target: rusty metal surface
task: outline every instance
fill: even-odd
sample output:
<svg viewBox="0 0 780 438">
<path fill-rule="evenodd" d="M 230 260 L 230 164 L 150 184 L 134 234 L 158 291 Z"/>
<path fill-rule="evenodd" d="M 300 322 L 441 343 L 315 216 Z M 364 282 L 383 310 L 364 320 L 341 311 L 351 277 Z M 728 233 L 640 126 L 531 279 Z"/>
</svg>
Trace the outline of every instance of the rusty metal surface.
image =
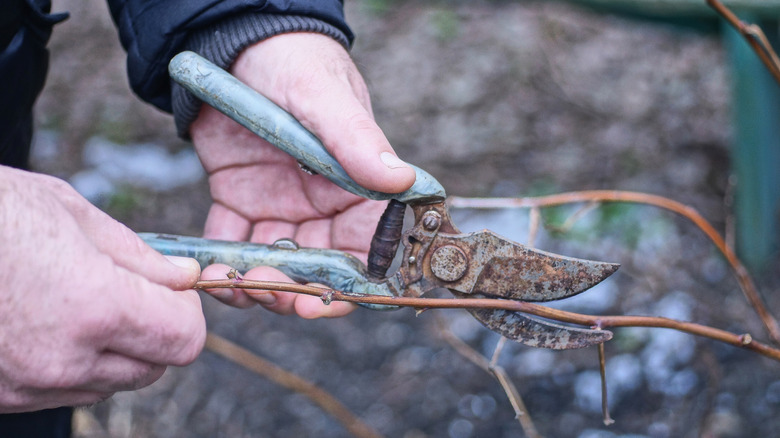
<svg viewBox="0 0 780 438">
<path fill-rule="evenodd" d="M 457 298 L 492 297 L 526 301 L 552 301 L 576 295 L 599 283 L 617 270 L 620 265 L 562 256 L 530 248 L 502 237 L 488 230 L 471 233 L 460 233 L 451 220 L 444 202 L 424 205 L 411 205 L 415 216 L 415 225 L 403 234 L 404 253 L 401 266 L 393 279 L 405 296 L 418 297 L 433 289 L 447 287 Z M 613 334 L 608 331 L 573 327 L 518 313 L 503 310 L 471 309 L 470 313 L 485 326 L 507 338 L 536 348 L 561 349 L 581 348 L 609 341 Z"/>
<path fill-rule="evenodd" d="M 538 318 L 504 310 L 469 309 L 469 312 L 486 327 L 506 337 L 531 347 L 553 349 L 558 350 L 584 348 L 608 341 L 612 338 L 612 332 L 607 330 L 596 330 L 567 326 Z"/>
<path fill-rule="evenodd" d="M 404 234 L 404 258 L 398 274 L 410 296 L 419 296 L 434 288 L 443 287 L 466 294 L 481 294 L 489 296 L 527 301 L 551 301 L 573 296 L 592 287 L 608 277 L 618 269 L 619 265 L 610 263 L 572 258 L 530 248 L 502 237 L 488 230 L 471 233 L 459 233 L 451 222 L 443 204 L 431 204 L 423 206 L 413 206 L 418 222 Z M 432 227 L 432 217 L 441 219 Z"/>
<path fill-rule="evenodd" d="M 569 297 L 580 293 L 599 283 L 617 270 L 618 266 L 614 264 L 573 258 L 553 254 L 533 249 L 506 239 L 490 231 L 483 231 L 459 236 L 438 235 L 433 248 L 440 247 L 457 246 L 467 253 L 469 267 L 467 273 L 455 282 L 442 282 L 441 286 L 457 290 L 464 293 L 477 293 L 504 298 L 528 301 L 549 301 Z"/>
</svg>

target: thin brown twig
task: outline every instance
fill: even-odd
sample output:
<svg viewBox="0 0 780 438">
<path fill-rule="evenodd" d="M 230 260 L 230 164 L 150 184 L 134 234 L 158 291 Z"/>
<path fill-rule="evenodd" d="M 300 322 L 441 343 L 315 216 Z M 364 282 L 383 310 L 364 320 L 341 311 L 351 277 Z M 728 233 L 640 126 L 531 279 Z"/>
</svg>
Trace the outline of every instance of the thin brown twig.
<svg viewBox="0 0 780 438">
<path fill-rule="evenodd" d="M 674 212 L 688 219 L 701 229 L 725 257 L 732 268 L 743 293 L 767 329 L 770 337 L 775 343 L 780 343 L 780 325 L 767 309 L 748 271 L 738 258 L 733 250 L 709 222 L 693 208 L 679 202 L 661 196 L 637 192 L 602 190 L 594 190 L 563 193 L 546 196 L 518 198 L 474 198 L 452 197 L 448 198 L 448 204 L 454 208 L 496 209 L 501 208 L 540 208 L 582 202 L 623 202 L 650 205 Z"/>
<path fill-rule="evenodd" d="M 360 438 L 382 438 L 379 433 L 357 417 L 339 401 L 326 391 L 295 374 L 285 370 L 232 342 L 213 333 L 209 332 L 206 339 L 206 348 L 242 366 L 255 373 L 266 377 L 279 385 L 304 395 L 337 420 L 354 436 Z"/>
<path fill-rule="evenodd" d="M 489 361 L 481 354 L 452 334 L 441 318 L 437 315 L 437 320 L 439 324 L 441 337 L 457 352 L 481 368 L 487 373 L 492 375 L 499 383 L 507 397 L 515 413 L 515 417 L 520 424 L 526 436 L 535 438 L 540 436 L 518 390 L 503 368 L 498 365 L 499 359 L 508 338 L 502 336 L 499 340 Z M 532 247 L 539 228 L 541 215 L 539 209 L 532 209 L 529 227 L 528 245 Z"/>
<path fill-rule="evenodd" d="M 712 8 L 743 36 L 778 83 L 780 83 L 780 59 L 774 50 L 763 32 L 759 26 L 747 24 L 742 21 L 729 9 L 718 0 L 706 0 L 707 4 Z"/>
<path fill-rule="evenodd" d="M 491 368 L 497 366 L 499 359 L 508 338 L 502 336 L 498 341 L 491 358 L 489 364 Z"/>
<path fill-rule="evenodd" d="M 616 422 L 611 418 L 609 410 L 609 401 L 606 374 L 606 364 L 605 345 L 602 343 L 597 346 L 599 361 L 599 366 L 601 386 L 601 398 L 602 418 L 605 426 L 610 426 Z M 597 202 L 588 202 L 578 209 L 565 220 L 561 226 L 555 226 L 553 230 L 563 233 L 569 232 L 577 221 L 590 212 L 601 205 Z M 538 211 L 540 208 L 533 208 L 532 211 Z"/>
<path fill-rule="evenodd" d="M 541 213 L 539 208 L 531 208 L 530 212 L 529 229 L 527 244 L 530 247 L 534 247 L 538 235 L 539 227 L 541 220 Z"/>
<path fill-rule="evenodd" d="M 456 352 L 470 361 L 487 373 L 493 375 L 499 383 L 504 391 L 515 413 L 515 417 L 518 421 L 526 436 L 530 438 L 542 438 L 539 433 L 516 387 L 506 373 L 504 369 L 491 361 L 475 350 L 452 333 L 445 325 L 442 319 L 437 318 L 438 325 L 440 326 L 439 334 Z M 501 341 L 496 351 L 500 350 Z M 494 352 L 494 359 L 498 358 Z"/>
<path fill-rule="evenodd" d="M 283 282 L 240 280 L 210 280 L 196 282 L 195 289 L 236 288 L 283 291 L 317 296 L 326 301 L 343 301 L 355 303 L 410 307 L 418 309 L 469 309 L 495 309 L 526 313 L 561 322 L 598 328 L 629 327 L 645 327 L 668 328 L 711 339 L 756 352 L 780 362 L 780 350 L 769 345 L 754 340 L 750 334 L 736 334 L 723 330 L 695 323 L 687 322 L 661 317 L 588 315 L 554 309 L 530 302 L 485 298 L 428 298 L 394 297 L 348 293 L 322 287 Z"/>
<path fill-rule="evenodd" d="M 603 342 L 598 347 L 599 365 L 601 381 L 602 401 L 602 407 L 603 423 L 608 426 L 616 422 L 611 417 L 609 411 L 608 395 L 606 377 L 606 366 L 605 347 Z"/>
<path fill-rule="evenodd" d="M 568 217 L 561 225 L 552 227 L 552 230 L 558 232 L 562 233 L 566 233 L 570 231 L 574 226 L 576 222 L 589 213 L 599 207 L 599 202 L 588 202 Z"/>
</svg>

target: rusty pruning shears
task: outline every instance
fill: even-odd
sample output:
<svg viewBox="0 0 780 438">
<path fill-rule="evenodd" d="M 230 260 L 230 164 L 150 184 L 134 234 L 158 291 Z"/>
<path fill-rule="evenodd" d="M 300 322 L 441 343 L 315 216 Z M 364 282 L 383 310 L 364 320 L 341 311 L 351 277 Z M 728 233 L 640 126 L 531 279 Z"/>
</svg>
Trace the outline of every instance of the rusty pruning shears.
<svg viewBox="0 0 780 438">
<path fill-rule="evenodd" d="M 367 266 L 352 255 L 336 250 L 301 248 L 292 240 L 282 239 L 270 245 L 209 240 L 199 238 L 148 233 L 140 234 L 145 241 L 163 254 L 193 257 L 203 266 L 221 262 L 243 272 L 256 266 L 269 266 L 279 269 L 295 281 L 305 283 L 320 283 L 342 292 L 388 296 L 420 297 L 433 289 L 445 288 L 458 298 L 486 297 L 538 302 L 557 300 L 579 294 L 605 279 L 618 269 L 616 264 L 571 258 L 533 249 L 506 239 L 488 230 L 462 234 L 451 220 L 445 200 L 445 192 L 439 181 L 423 170 L 416 167 L 416 183 L 400 195 L 367 190 L 356 183 L 316 138 L 288 113 L 220 68 L 192 52 L 184 52 L 173 58 L 169 66 L 171 77 L 199 98 L 274 145 L 296 158 L 303 168 L 324 176 L 345 190 L 369 199 L 390 201 L 380 220 L 371 243 Z M 505 310 L 471 309 L 471 314 L 484 325 L 504 336 L 530 346 L 557 349 L 581 348 L 611 340 L 612 332 L 563 325 L 539 318 Z M 401 242 L 403 247 L 400 265 L 394 274 L 387 275 Z M 403 231 L 404 216 L 407 205 L 414 214 L 414 226 Z M 394 308 L 394 306 L 367 306 L 378 310 Z"/>
</svg>

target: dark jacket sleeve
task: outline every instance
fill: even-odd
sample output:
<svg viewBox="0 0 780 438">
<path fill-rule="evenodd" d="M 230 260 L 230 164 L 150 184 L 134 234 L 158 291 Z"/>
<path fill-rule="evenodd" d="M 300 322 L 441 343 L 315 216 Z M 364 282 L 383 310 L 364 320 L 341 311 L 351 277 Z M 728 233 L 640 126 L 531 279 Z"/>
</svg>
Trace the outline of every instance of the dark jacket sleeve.
<svg viewBox="0 0 780 438">
<path fill-rule="evenodd" d="M 0 164 L 23 168 L 27 168 L 30 143 L 32 136 L 32 112 L 33 104 L 43 87 L 48 67 L 48 52 L 46 46 L 51 34 L 53 25 L 65 19 L 68 14 L 49 14 L 51 3 L 47 0 L 1 0 L 0 5 L 0 103 Z"/>
<path fill-rule="evenodd" d="M 340 31 L 350 43 L 354 37 L 344 20 L 342 1 L 335 0 L 123 0 L 108 0 L 112 16 L 119 30 L 121 42 L 128 54 L 127 63 L 128 74 L 131 87 L 141 98 L 167 112 L 172 112 L 171 86 L 167 71 L 167 63 L 177 53 L 183 50 L 192 36 L 219 23 L 246 15 L 295 16 L 314 19 Z"/>
</svg>

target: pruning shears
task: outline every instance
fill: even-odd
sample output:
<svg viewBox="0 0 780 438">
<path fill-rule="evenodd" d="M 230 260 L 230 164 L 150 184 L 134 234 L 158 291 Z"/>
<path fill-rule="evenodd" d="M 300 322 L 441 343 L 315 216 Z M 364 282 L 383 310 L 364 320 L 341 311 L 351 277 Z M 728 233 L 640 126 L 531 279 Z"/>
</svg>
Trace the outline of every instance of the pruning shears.
<svg viewBox="0 0 780 438">
<path fill-rule="evenodd" d="M 488 230 L 469 233 L 460 233 L 448 213 L 445 190 L 433 176 L 414 166 L 416 181 L 411 188 L 400 194 L 381 193 L 363 188 L 350 178 L 340 164 L 329 154 L 320 141 L 287 112 L 225 71 L 193 52 L 182 52 L 172 59 L 168 69 L 172 78 L 202 100 L 297 159 L 302 168 L 323 175 L 340 187 L 359 196 L 375 200 L 389 200 L 388 207 L 380 219 L 372 240 L 367 266 L 352 255 L 337 250 L 302 248 L 290 239 L 282 239 L 270 245 L 212 240 L 142 232 L 141 237 L 162 254 L 194 257 L 203 266 L 221 262 L 243 272 L 256 266 L 269 266 L 279 269 L 295 281 L 305 283 L 320 283 L 342 292 L 387 296 L 420 297 L 433 289 L 445 288 L 458 298 L 486 297 L 538 302 L 563 299 L 585 291 L 614 273 L 620 265 L 562 256 L 530 248 L 502 237 Z M 471 314 L 488 328 L 504 336 L 530 346 L 555 349 L 580 348 L 605 342 L 613 337 L 610 331 L 571 327 L 524 314 L 502 310 L 472 309 Z M 399 243 L 403 245 L 400 267 L 390 276 L 387 272 L 398 252 Z M 408 205 L 414 215 L 414 225 L 404 231 L 404 215 Z M 366 305 L 378 310 L 394 307 Z"/>
</svg>

